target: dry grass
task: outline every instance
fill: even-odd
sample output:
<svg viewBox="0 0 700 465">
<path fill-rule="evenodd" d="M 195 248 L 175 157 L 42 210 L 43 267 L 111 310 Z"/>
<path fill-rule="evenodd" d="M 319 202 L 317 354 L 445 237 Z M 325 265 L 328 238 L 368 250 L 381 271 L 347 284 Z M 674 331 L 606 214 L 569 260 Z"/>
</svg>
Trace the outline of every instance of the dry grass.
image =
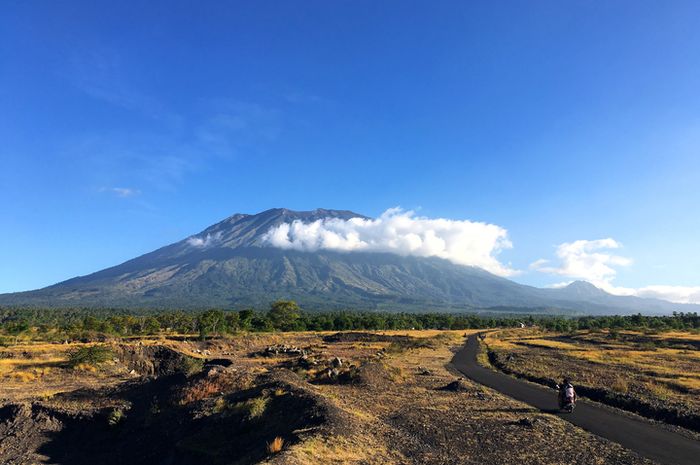
<svg viewBox="0 0 700 465">
<path fill-rule="evenodd" d="M 407 336 L 422 340 L 410 349 L 387 354 L 388 342 L 327 342 L 322 336 L 336 332 L 314 333 L 241 334 L 230 338 L 205 341 L 162 339 L 134 339 L 131 343 L 163 344 L 185 354 L 203 358 L 225 357 L 235 361 L 236 380 L 225 379 L 217 375 L 205 378 L 191 377 L 176 401 L 183 404 L 204 400 L 203 405 L 224 416 L 235 414 L 245 417 L 255 429 L 276 418 L 278 406 L 284 406 L 294 391 L 281 388 L 264 391 L 256 397 L 236 403 L 221 394 L 245 389 L 239 376 L 254 378 L 254 374 L 278 369 L 293 360 L 289 357 L 262 358 L 254 355 L 267 346 L 280 343 L 304 348 L 324 362 L 341 357 L 344 364 L 381 366 L 383 371 L 376 379 L 359 383 L 307 385 L 301 378 L 297 381 L 330 407 L 329 424 L 293 432 L 294 440 L 277 430 L 261 437 L 268 441 L 269 463 L 279 463 L 282 457 L 290 465 L 379 463 L 389 465 L 429 463 L 452 463 L 455 459 L 470 463 L 529 463 L 567 463 L 575 463 L 579 457 L 595 457 L 599 464 L 620 459 L 631 465 L 640 463 L 614 447 L 580 430 L 566 428 L 560 420 L 535 413 L 522 413 L 527 407 L 467 381 L 468 391 L 450 392 L 440 389 L 460 375 L 446 368 L 456 348 L 465 342 L 462 337 L 478 331 L 376 331 L 381 334 Z M 43 397 L 49 399 L 57 392 L 89 386 L 103 386 L 109 381 L 107 369 L 96 373 L 53 367 L 46 375 L 31 382 L 12 381 L 14 387 L 10 390 L 4 379 L 0 380 L 0 397 L 27 394 L 29 386 L 36 387 L 32 398 Z M 34 358 L 64 360 L 70 345 L 33 346 Z M 38 360 L 21 363 L 4 363 L 14 371 L 33 371 Z M 526 340 L 543 339 L 543 335 L 520 330 L 510 332 L 510 337 L 523 336 Z M 501 342 L 491 335 L 486 339 L 520 350 L 527 350 L 517 340 Z M 539 417 L 533 428 L 525 428 L 513 423 L 526 417 Z M 47 384 L 46 379 L 55 375 L 62 374 L 61 385 Z"/>
<path fill-rule="evenodd" d="M 463 343 L 462 332 L 454 339 L 391 354 L 382 361 L 386 374 L 385 381 L 358 387 L 351 385 L 318 385 L 318 393 L 349 417 L 356 419 L 360 429 L 348 436 L 339 435 L 310 437 L 289 448 L 284 462 L 295 465 L 328 464 L 356 464 L 377 463 L 388 464 L 453 463 L 457 457 L 466 463 L 576 463 L 580 453 L 600 459 L 594 463 L 610 463 L 619 452 L 581 431 L 564 426 L 564 422 L 546 415 L 538 415 L 537 425 L 530 429 L 511 425 L 524 417 L 517 411 L 525 406 L 473 384 L 473 391 L 456 393 L 439 389 L 461 375 L 448 372 L 446 365 L 452 358 L 456 347 Z M 391 380 L 391 371 L 408 374 L 400 384 Z M 558 448 L 551 448 L 552 442 L 558 443 Z M 426 369 L 429 374 L 421 375 Z"/>
<path fill-rule="evenodd" d="M 647 389 L 656 397 L 662 400 L 666 400 L 670 399 L 673 395 L 674 391 L 662 384 L 657 382 L 647 382 L 645 384 Z"/>
<path fill-rule="evenodd" d="M 614 391 L 622 393 L 626 393 L 625 394 L 629 392 L 629 383 L 627 379 L 623 377 L 620 376 L 615 379 L 611 385 L 611 387 Z"/>
<path fill-rule="evenodd" d="M 12 378 L 17 381 L 23 383 L 33 381 L 37 379 L 37 377 L 34 373 L 26 371 L 17 371 L 12 373 Z"/>
<path fill-rule="evenodd" d="M 591 332 L 581 331 L 574 334 L 561 334 L 534 331 L 525 332 L 501 331 L 489 336 L 486 340 L 489 349 L 501 355 L 508 368 L 519 373 L 541 379 L 557 380 L 567 376 L 580 386 L 606 390 L 635 397 L 655 405 L 673 405 L 683 410 L 700 413 L 700 352 L 686 341 L 698 339 L 696 334 L 678 332 L 652 335 L 633 331 L 619 331 L 612 336 L 608 331 Z M 665 347 L 669 344 L 678 344 L 678 347 Z"/>
<path fill-rule="evenodd" d="M 213 376 L 198 380 L 187 386 L 180 392 L 179 404 L 184 405 L 219 395 L 228 390 L 231 385 L 231 380 L 223 376 Z"/>
<path fill-rule="evenodd" d="M 575 344 L 552 340 L 544 339 L 527 339 L 523 344 L 530 346 L 552 349 L 570 351 L 580 351 L 582 347 L 578 344 Z"/>
<path fill-rule="evenodd" d="M 278 436 L 273 439 L 270 443 L 267 443 L 267 448 L 268 452 L 272 454 L 279 453 L 282 449 L 285 443 L 284 439 Z"/>
<path fill-rule="evenodd" d="M 444 336 L 446 335 L 453 338 L 458 338 L 463 336 L 477 333 L 483 330 L 470 329 L 464 330 L 430 330 L 400 330 L 378 331 L 367 331 L 367 332 L 393 336 L 407 336 L 417 338 L 429 338 L 439 336 Z"/>
<path fill-rule="evenodd" d="M 337 464 L 359 465 L 379 463 L 386 464 L 398 463 L 394 460 L 391 460 L 385 446 L 372 437 L 344 437 L 340 436 L 332 437 L 316 436 L 308 439 L 299 444 L 294 446 L 292 450 L 293 456 L 291 463 L 302 465 Z"/>
</svg>

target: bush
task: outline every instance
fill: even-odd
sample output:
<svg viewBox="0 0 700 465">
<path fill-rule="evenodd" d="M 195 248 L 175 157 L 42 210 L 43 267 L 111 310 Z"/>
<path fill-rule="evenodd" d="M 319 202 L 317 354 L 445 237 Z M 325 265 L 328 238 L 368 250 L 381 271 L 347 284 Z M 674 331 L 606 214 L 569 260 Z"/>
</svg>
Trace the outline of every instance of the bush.
<svg viewBox="0 0 700 465">
<path fill-rule="evenodd" d="M 271 442 L 267 444 L 267 448 L 270 453 L 272 454 L 277 453 L 281 451 L 284 445 L 284 439 L 278 436 Z"/>
<path fill-rule="evenodd" d="M 239 403 L 235 406 L 238 410 L 243 412 L 248 419 L 252 420 L 261 417 L 264 413 L 267 408 L 269 401 L 269 397 L 263 395 L 259 397 L 253 398 Z"/>
<path fill-rule="evenodd" d="M 113 427 L 118 425 L 125 417 L 123 410 L 117 408 L 113 408 L 110 412 L 107 419 L 108 423 L 109 426 Z"/>
<path fill-rule="evenodd" d="M 80 365 L 86 365 L 95 366 L 105 362 L 114 356 L 108 347 L 95 345 L 96 346 L 88 346 L 69 351 L 68 365 L 74 368 Z"/>
<path fill-rule="evenodd" d="M 189 356 L 184 356 L 178 366 L 178 371 L 188 376 L 201 372 L 204 366 L 204 360 L 202 359 Z"/>
<path fill-rule="evenodd" d="M 623 377 L 617 377 L 613 382 L 611 386 L 612 389 L 617 392 L 625 394 L 629 392 L 629 383 L 627 379 Z"/>
<path fill-rule="evenodd" d="M 219 395 L 227 389 L 227 385 L 221 377 L 213 377 L 199 380 L 183 388 L 180 395 L 180 404 L 185 405 L 194 402 L 200 401 L 214 396 Z"/>
</svg>

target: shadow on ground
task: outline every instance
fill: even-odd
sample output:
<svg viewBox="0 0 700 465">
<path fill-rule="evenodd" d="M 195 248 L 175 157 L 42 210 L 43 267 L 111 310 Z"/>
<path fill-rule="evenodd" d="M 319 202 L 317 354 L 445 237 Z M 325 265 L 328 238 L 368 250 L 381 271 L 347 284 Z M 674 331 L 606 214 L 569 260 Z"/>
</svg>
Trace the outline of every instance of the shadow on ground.
<svg viewBox="0 0 700 465">
<path fill-rule="evenodd" d="M 268 456 L 267 443 L 280 436 L 287 443 L 293 443 L 298 439 L 293 431 L 320 424 L 322 420 L 315 408 L 313 398 L 289 391 L 276 395 L 269 393 L 281 389 L 273 382 L 220 397 L 217 404 L 198 403 L 179 405 L 173 401 L 178 388 L 186 383 L 185 375 L 175 374 L 126 387 L 111 395 L 132 405 L 119 416 L 114 408 L 103 409 L 92 414 L 73 416 L 56 414 L 63 426 L 60 430 L 48 433 L 49 439 L 37 451 L 48 458 L 50 463 L 69 465 L 165 464 L 172 465 L 197 464 L 245 464 L 258 462 Z M 252 419 L 248 410 L 231 407 L 261 396 L 267 399 L 263 412 Z M 89 396 L 90 392 L 75 392 L 72 400 L 80 400 L 81 396 Z"/>
</svg>

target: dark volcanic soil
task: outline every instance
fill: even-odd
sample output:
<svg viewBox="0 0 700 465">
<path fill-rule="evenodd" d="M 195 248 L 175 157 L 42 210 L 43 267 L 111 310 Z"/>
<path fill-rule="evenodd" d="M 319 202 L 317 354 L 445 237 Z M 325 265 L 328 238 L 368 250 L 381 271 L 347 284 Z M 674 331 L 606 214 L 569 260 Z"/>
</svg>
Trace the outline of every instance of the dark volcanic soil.
<svg viewBox="0 0 700 465">
<path fill-rule="evenodd" d="M 193 464 L 242 464 L 257 463 L 269 455 L 266 445 L 276 437 L 282 437 L 287 445 L 299 440 L 298 431 L 324 424 L 328 410 L 296 383 L 294 375 L 286 376 L 284 371 L 252 380 L 233 371 L 210 375 L 207 370 L 189 378 L 177 371 L 171 351 L 148 350 L 150 355 L 165 354 L 165 362 L 152 364 L 156 372 L 164 373 L 166 365 L 171 373 L 127 383 L 117 388 L 98 391 L 79 391 L 57 396 L 49 406 L 39 402 L 7 405 L 0 409 L 0 463 L 10 465 L 27 465 L 39 462 L 73 465 L 162 464 L 178 465 Z M 217 394 L 209 391 L 225 390 Z"/>
</svg>

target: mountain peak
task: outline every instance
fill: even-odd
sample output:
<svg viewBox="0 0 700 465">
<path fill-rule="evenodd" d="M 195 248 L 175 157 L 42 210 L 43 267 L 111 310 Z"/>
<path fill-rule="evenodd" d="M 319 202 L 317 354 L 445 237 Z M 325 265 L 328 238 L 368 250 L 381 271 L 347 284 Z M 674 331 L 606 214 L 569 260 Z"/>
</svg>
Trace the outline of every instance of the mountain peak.
<svg viewBox="0 0 700 465">
<path fill-rule="evenodd" d="M 214 247 L 224 247 L 231 248 L 257 246 L 262 245 L 263 237 L 270 229 L 284 223 L 290 223 L 297 221 L 308 223 L 323 219 L 334 218 L 345 220 L 358 217 L 363 219 L 367 217 L 348 210 L 336 210 L 320 208 L 309 211 L 296 211 L 285 208 L 272 208 L 256 214 L 249 214 L 237 213 L 207 228 L 201 232 L 181 242 L 183 252 L 190 252 L 192 248 L 207 249 Z"/>
<path fill-rule="evenodd" d="M 572 289 L 591 290 L 600 290 L 600 289 L 591 283 L 587 281 L 581 280 L 576 280 L 567 285 L 566 288 Z"/>
<path fill-rule="evenodd" d="M 590 297 L 607 295 L 608 293 L 587 281 L 580 280 L 576 280 L 561 289 L 570 294 L 574 294 L 578 296 L 586 296 Z"/>
<path fill-rule="evenodd" d="M 356 217 L 367 218 L 366 216 L 347 210 L 337 210 L 333 209 L 317 208 L 313 210 L 305 211 L 297 211 L 284 208 L 273 208 L 252 216 L 281 216 L 293 219 L 298 219 L 311 221 L 315 221 L 319 219 L 332 218 L 350 219 Z"/>
</svg>

